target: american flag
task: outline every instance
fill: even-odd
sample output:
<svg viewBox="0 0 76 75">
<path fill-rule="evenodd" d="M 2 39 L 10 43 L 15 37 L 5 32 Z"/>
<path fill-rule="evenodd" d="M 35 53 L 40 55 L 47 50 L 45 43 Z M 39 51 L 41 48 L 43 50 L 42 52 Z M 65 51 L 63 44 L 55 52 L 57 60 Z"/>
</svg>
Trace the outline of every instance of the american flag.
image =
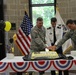
<svg viewBox="0 0 76 75">
<path fill-rule="evenodd" d="M 33 26 L 26 12 L 25 13 L 25 17 L 24 15 L 23 21 L 20 26 L 18 31 L 16 35 L 17 35 L 17 37 L 16 41 L 15 41 L 18 47 L 22 53 L 24 55 L 28 55 L 30 53 L 30 49 L 31 37 L 30 35 L 31 29 Z"/>
</svg>

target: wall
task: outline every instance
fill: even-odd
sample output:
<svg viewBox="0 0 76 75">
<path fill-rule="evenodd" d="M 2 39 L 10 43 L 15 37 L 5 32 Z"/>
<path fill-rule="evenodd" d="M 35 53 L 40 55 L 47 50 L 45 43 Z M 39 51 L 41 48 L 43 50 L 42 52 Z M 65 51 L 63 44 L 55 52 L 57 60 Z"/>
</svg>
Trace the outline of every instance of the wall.
<svg viewBox="0 0 76 75">
<path fill-rule="evenodd" d="M 28 2 L 30 0 L 4 0 L 4 17 L 5 21 L 10 21 L 12 23 L 16 23 L 16 30 L 11 30 L 7 33 L 6 34 L 6 38 L 7 36 L 9 37 L 5 39 L 7 43 L 9 41 L 8 38 L 12 37 L 17 31 L 22 21 L 24 14 L 24 13 L 26 9 L 27 13 L 29 12 L 28 5 L 29 7 Z M 15 51 L 15 55 L 21 55 L 21 53 L 18 49 L 14 43 Z M 8 40 L 8 41 L 7 42 L 7 40 Z"/>
<path fill-rule="evenodd" d="M 57 3 L 59 10 L 60 13 L 62 18 L 63 18 L 64 22 L 65 22 L 69 19 L 76 19 L 76 0 L 57 0 Z"/>
</svg>

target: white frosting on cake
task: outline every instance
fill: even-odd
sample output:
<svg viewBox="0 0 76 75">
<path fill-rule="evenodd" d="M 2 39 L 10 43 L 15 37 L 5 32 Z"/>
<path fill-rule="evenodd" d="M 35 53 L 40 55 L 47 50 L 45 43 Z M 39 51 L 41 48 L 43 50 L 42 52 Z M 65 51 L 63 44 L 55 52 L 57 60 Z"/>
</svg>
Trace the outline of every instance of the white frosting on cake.
<svg viewBox="0 0 76 75">
<path fill-rule="evenodd" d="M 54 59 L 52 58 L 58 58 L 59 57 L 56 51 L 51 51 L 45 52 L 47 51 L 42 51 L 40 52 L 34 53 L 33 51 L 31 58 L 32 59 L 33 59 L 37 57 L 46 57 Z"/>
</svg>

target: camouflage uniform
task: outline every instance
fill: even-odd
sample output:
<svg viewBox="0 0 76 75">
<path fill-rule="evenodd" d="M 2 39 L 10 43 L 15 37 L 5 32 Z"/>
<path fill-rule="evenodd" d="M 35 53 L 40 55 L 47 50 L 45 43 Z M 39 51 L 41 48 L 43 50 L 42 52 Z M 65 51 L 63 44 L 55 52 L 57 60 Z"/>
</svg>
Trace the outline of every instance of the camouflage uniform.
<svg viewBox="0 0 76 75">
<path fill-rule="evenodd" d="M 45 49 L 46 45 L 45 44 L 46 42 L 45 41 L 46 31 L 44 27 L 41 28 L 41 29 L 36 26 L 32 28 L 31 33 L 31 45 L 30 49 L 35 52 L 37 52 Z"/>
<path fill-rule="evenodd" d="M 69 31 L 64 35 L 63 39 L 60 40 L 60 43 L 59 41 L 56 47 L 57 47 L 57 48 L 61 46 L 63 43 L 64 45 L 64 42 L 68 40 L 70 37 L 73 43 L 73 49 L 76 50 L 76 30 L 71 30 Z"/>
</svg>

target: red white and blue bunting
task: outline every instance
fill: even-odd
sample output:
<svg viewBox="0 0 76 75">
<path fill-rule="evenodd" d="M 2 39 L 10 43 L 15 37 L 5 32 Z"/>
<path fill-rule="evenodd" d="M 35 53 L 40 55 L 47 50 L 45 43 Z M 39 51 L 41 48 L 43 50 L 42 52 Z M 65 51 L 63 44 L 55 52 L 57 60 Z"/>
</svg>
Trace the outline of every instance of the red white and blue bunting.
<svg viewBox="0 0 76 75">
<path fill-rule="evenodd" d="M 41 60 L 43 61 L 39 61 L 31 62 L 32 66 L 34 69 L 34 70 L 39 71 L 44 71 L 48 70 L 51 66 L 52 65 L 52 61 L 47 61 Z"/>
<path fill-rule="evenodd" d="M 68 70 L 72 67 L 73 63 L 74 62 L 70 60 L 66 61 L 68 60 L 61 60 L 57 61 L 54 61 L 53 63 L 54 67 L 58 70 Z"/>
<path fill-rule="evenodd" d="M 30 62 L 15 62 L 17 63 L 14 62 L 12 63 L 10 63 L 11 68 L 16 72 L 22 72 L 27 71 L 30 65 Z"/>
<path fill-rule="evenodd" d="M 7 70 L 9 64 L 8 64 L 5 62 L 0 62 L 0 72 L 3 72 Z"/>
<path fill-rule="evenodd" d="M 44 60 L 34 61 L 30 61 L 16 62 L 0 62 L 0 72 L 4 72 L 8 70 L 9 70 L 10 67 L 10 71 L 15 72 L 21 72 L 32 71 L 30 70 L 35 71 L 49 71 L 53 69 L 54 71 L 54 69 L 57 70 L 76 70 L 76 60 L 65 60 L 61 59 L 63 60 Z"/>
</svg>

